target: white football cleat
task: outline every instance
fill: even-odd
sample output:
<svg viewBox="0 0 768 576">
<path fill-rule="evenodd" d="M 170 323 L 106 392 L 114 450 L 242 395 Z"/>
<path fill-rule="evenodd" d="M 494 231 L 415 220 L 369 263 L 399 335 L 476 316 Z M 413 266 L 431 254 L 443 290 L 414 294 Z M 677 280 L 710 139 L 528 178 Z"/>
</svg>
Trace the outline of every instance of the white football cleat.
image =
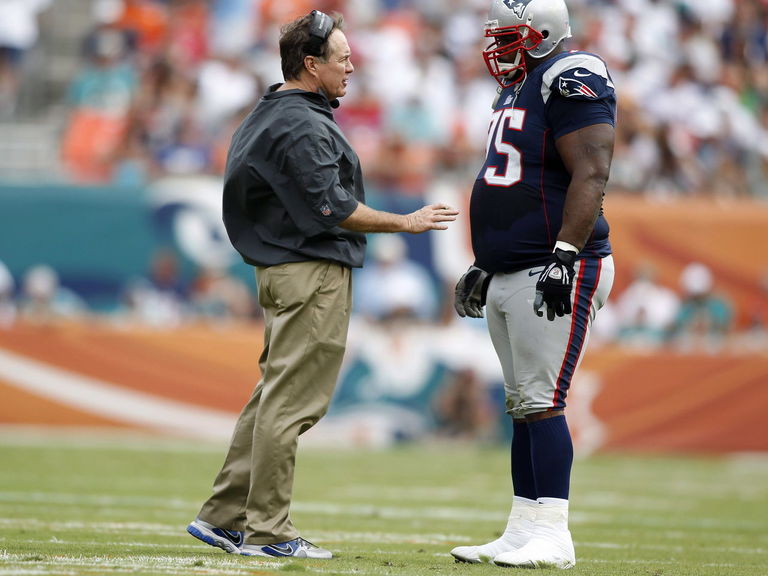
<svg viewBox="0 0 768 576">
<path fill-rule="evenodd" d="M 559 533 L 556 537 L 544 537 L 540 535 L 534 536 L 527 544 L 516 550 L 502 553 L 493 558 L 493 563 L 499 566 L 525 568 L 546 568 L 569 569 L 575 566 L 575 553 L 570 532 Z"/>
<path fill-rule="evenodd" d="M 567 501 L 561 500 L 554 505 L 540 502 L 533 533 L 529 541 L 519 549 L 499 554 L 493 560 L 494 564 L 505 567 L 570 569 L 576 565 L 575 552 L 571 535 L 567 525 L 568 512 L 567 507 Z M 552 502 L 557 499 L 542 499 Z"/>
<path fill-rule="evenodd" d="M 482 545 L 472 546 L 462 546 L 456 547 L 450 552 L 457 562 L 476 563 L 486 562 L 491 563 L 495 557 L 503 553 L 513 551 L 523 546 L 531 537 L 534 526 L 534 520 L 538 505 L 536 501 L 514 496 L 512 509 L 504 532 L 501 537 L 491 542 Z"/>
</svg>

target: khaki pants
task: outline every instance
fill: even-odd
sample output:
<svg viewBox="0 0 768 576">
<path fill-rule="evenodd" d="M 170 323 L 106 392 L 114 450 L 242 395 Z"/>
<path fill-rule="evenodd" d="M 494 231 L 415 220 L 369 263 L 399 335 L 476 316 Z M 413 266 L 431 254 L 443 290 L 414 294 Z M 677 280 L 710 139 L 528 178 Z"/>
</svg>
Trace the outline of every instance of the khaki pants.
<svg viewBox="0 0 768 576">
<path fill-rule="evenodd" d="M 289 518 L 298 436 L 312 427 L 326 412 L 334 391 L 345 349 L 351 306 L 351 269 L 326 261 L 313 261 L 256 268 L 259 302 L 264 310 L 265 332 L 264 349 L 259 361 L 262 377 L 238 419 L 225 462 L 215 481 L 212 496 L 202 507 L 198 518 L 224 529 L 245 530 L 245 543 L 260 545 L 288 541 L 300 535 Z"/>
</svg>

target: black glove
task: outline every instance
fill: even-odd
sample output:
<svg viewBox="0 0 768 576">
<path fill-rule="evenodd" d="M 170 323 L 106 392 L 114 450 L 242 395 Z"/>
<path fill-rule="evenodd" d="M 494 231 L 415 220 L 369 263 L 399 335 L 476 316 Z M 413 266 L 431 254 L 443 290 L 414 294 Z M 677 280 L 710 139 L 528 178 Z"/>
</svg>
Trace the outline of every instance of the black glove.
<svg viewBox="0 0 768 576">
<path fill-rule="evenodd" d="M 539 317 L 543 316 L 542 306 L 546 303 L 548 320 L 553 321 L 556 315 L 561 316 L 572 313 L 572 307 L 570 298 L 572 290 L 576 252 L 567 251 L 557 248 L 553 254 L 551 261 L 540 275 L 536 285 L 536 295 L 533 307 L 534 311 Z"/>
<path fill-rule="evenodd" d="M 482 318 L 484 315 L 482 308 L 485 304 L 488 285 L 492 276 L 483 270 L 472 265 L 460 279 L 455 288 L 455 294 L 454 307 L 460 317 L 468 316 L 474 318 Z"/>
</svg>

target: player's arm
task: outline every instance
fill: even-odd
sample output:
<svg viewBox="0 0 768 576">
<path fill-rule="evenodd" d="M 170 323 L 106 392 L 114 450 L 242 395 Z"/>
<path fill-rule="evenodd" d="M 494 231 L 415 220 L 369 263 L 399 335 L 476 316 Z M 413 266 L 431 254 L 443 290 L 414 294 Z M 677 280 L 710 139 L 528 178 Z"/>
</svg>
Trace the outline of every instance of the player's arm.
<svg viewBox="0 0 768 576">
<path fill-rule="evenodd" d="M 543 316 L 543 307 L 547 312 L 547 318 L 551 321 L 572 312 L 571 295 L 576 254 L 582 250 L 592 232 L 595 223 L 600 213 L 604 189 L 608 179 L 614 143 L 614 127 L 609 124 L 593 124 L 567 133 L 556 140 L 556 146 L 571 177 L 565 201 L 562 226 L 558 234 L 556 246 L 551 261 L 541 274 L 537 282 L 533 310 L 539 316 Z M 575 248 L 575 253 L 568 244 Z"/>
<path fill-rule="evenodd" d="M 567 133 L 556 140 L 556 147 L 571 177 L 564 206 L 563 223 L 556 240 L 571 244 L 581 251 L 589 238 L 600 212 L 605 187 L 608 180 L 614 145 L 615 134 L 614 127 L 609 124 L 595 124 Z"/>
</svg>

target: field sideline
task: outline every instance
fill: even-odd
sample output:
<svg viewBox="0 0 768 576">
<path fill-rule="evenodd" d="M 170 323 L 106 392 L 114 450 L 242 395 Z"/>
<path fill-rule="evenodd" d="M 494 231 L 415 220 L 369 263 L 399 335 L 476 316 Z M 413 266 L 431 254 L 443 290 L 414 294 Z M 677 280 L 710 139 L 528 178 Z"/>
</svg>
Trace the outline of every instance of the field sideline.
<svg viewBox="0 0 768 576">
<path fill-rule="evenodd" d="M 0 575 L 244 575 L 281 573 L 432 576 L 500 574 L 511 570 L 488 565 L 456 565 L 448 553 L 452 546 L 493 540 L 505 524 L 509 503 L 507 448 L 503 446 L 473 446 L 429 443 L 381 451 L 300 450 L 292 516 L 306 538 L 332 550 L 337 557 L 330 561 L 284 560 L 264 561 L 228 555 L 194 540 L 184 530 L 206 496 L 226 446 L 119 436 L 70 436 L 5 432 L 0 435 Z M 571 526 L 577 550 L 577 566 L 567 574 L 605 576 L 765 576 L 768 572 L 768 456 L 710 458 L 603 455 L 577 461 L 573 475 Z"/>
</svg>

